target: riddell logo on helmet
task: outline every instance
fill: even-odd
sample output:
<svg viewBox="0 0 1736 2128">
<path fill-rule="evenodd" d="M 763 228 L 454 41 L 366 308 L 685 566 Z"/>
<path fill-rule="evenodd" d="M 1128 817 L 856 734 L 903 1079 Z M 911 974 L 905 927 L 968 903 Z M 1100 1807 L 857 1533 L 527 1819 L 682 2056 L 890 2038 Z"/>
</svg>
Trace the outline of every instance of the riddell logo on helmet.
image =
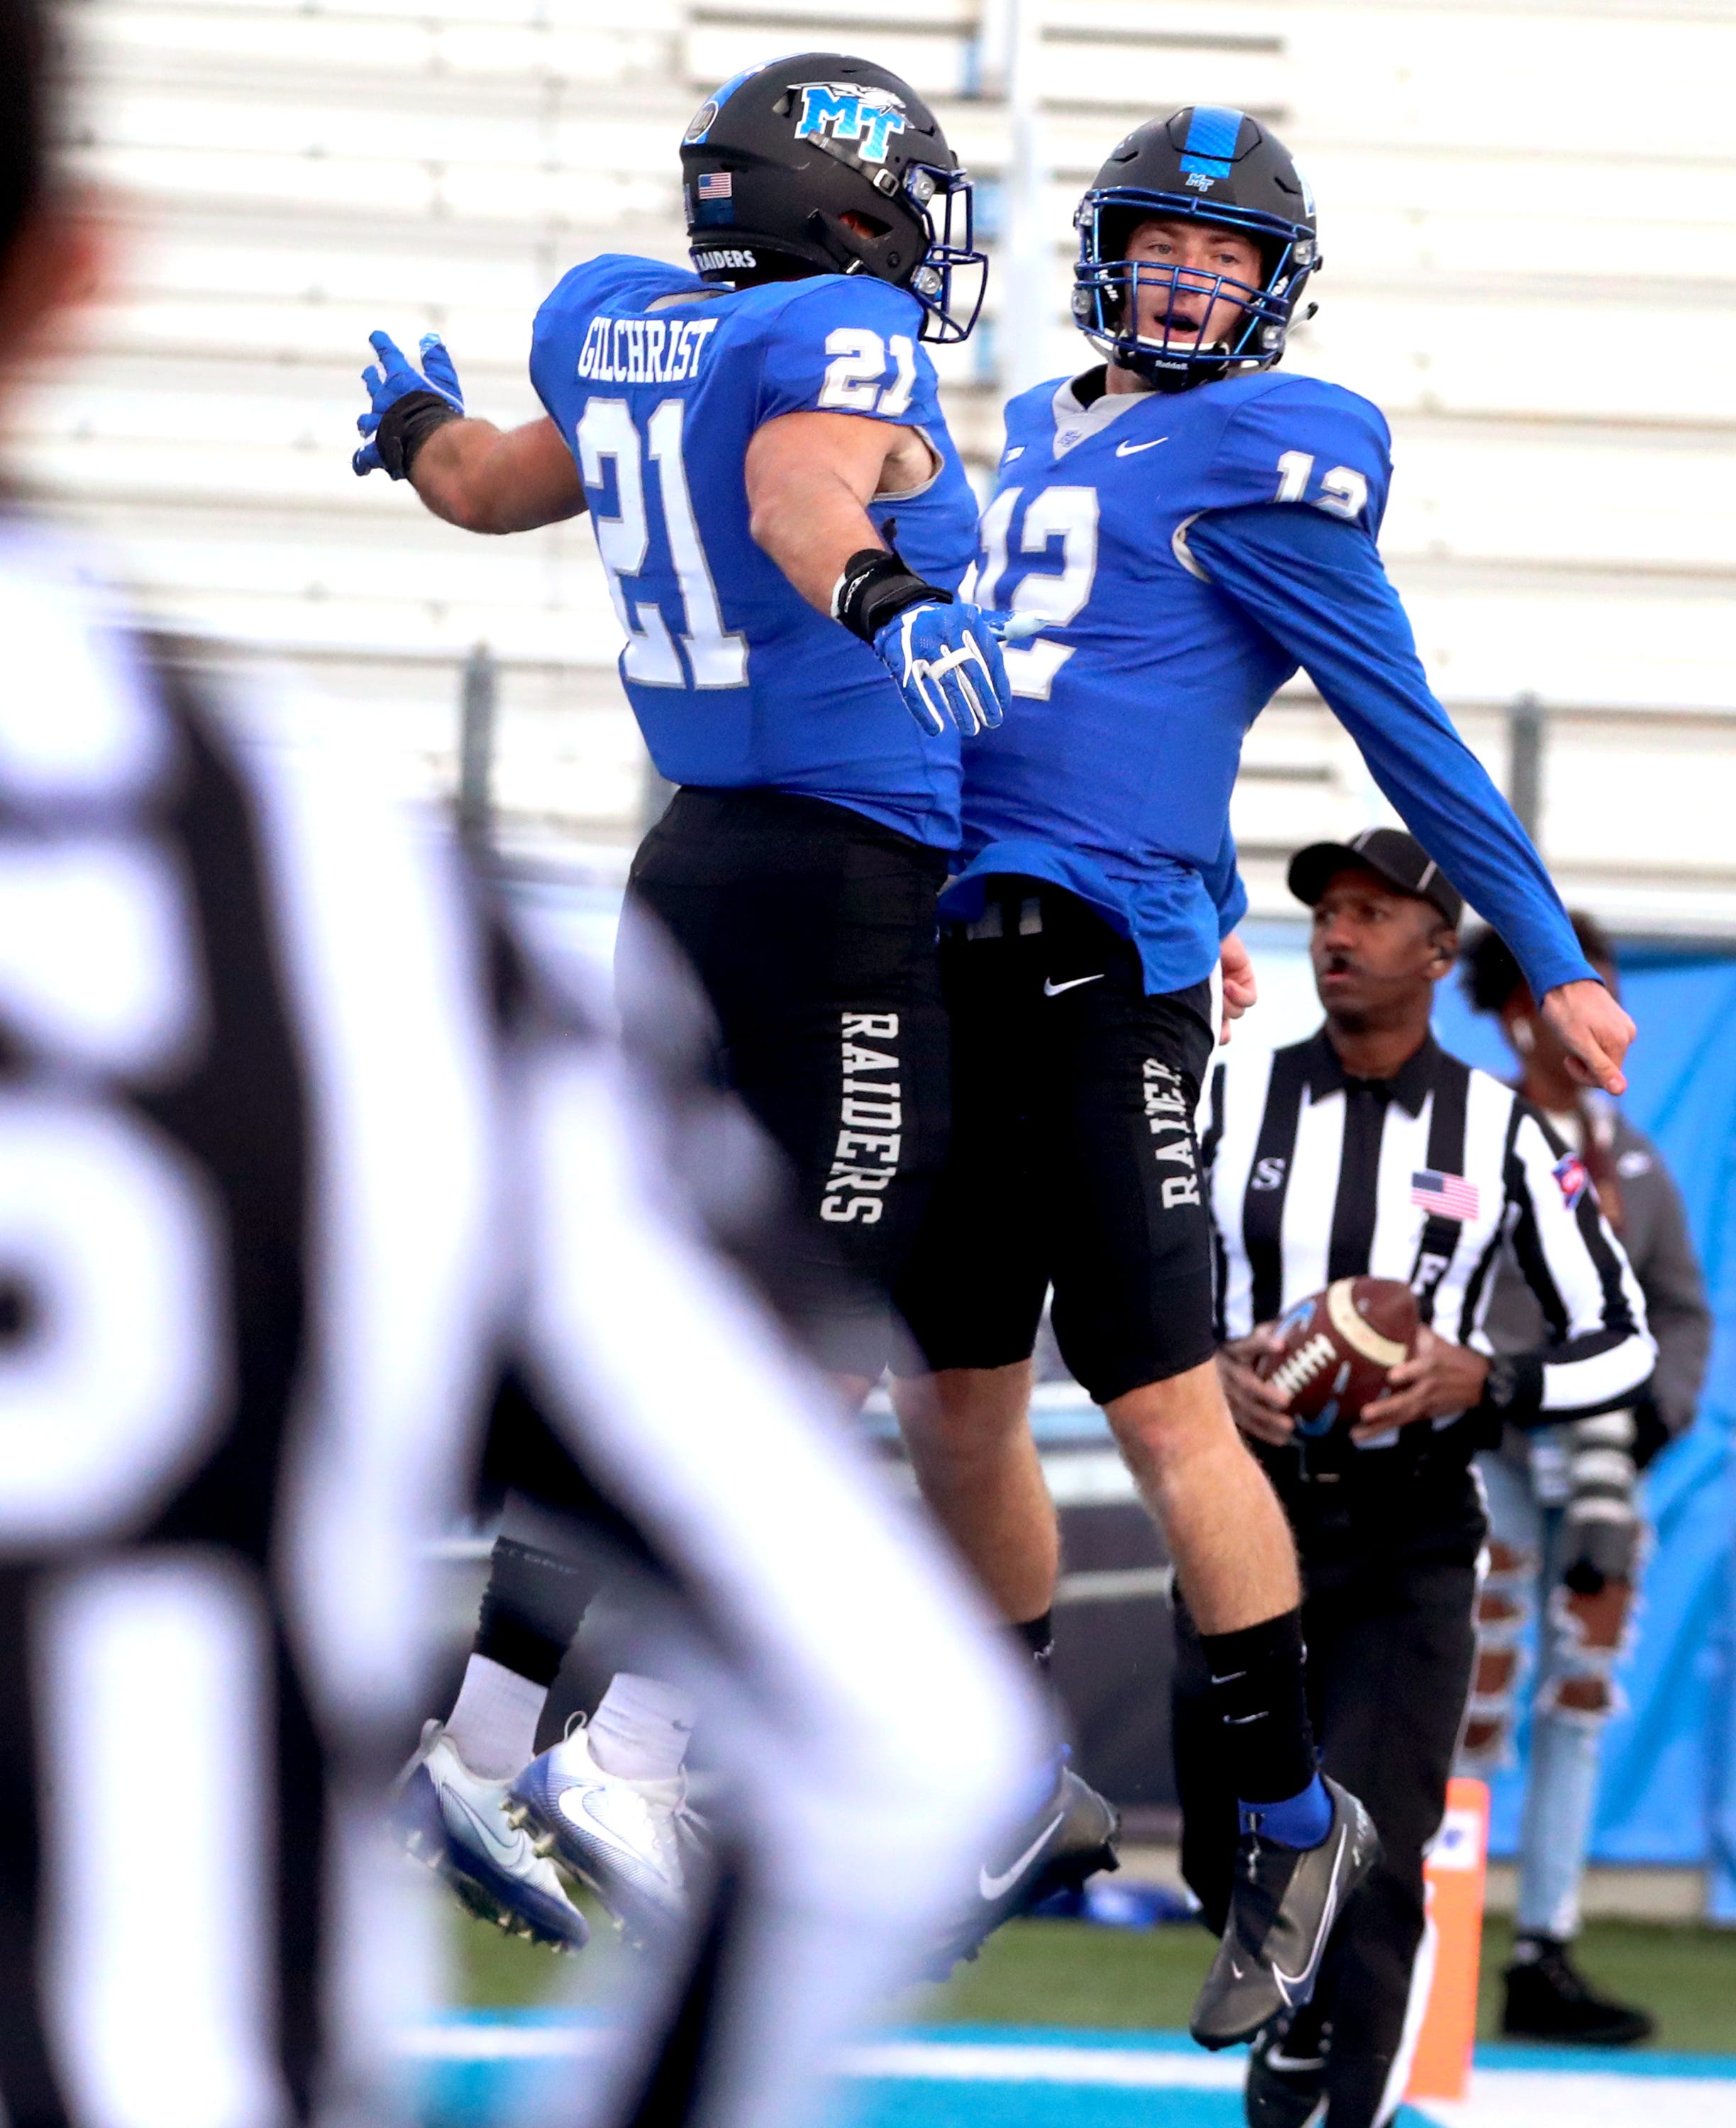
<svg viewBox="0 0 1736 2128">
<path fill-rule="evenodd" d="M 834 140 L 858 142 L 858 158 L 863 162 L 885 163 L 891 139 L 907 129 L 902 99 L 892 91 L 878 86 L 842 83 L 800 84 L 801 106 L 796 129 L 796 137 L 818 139 L 829 135 Z"/>
</svg>

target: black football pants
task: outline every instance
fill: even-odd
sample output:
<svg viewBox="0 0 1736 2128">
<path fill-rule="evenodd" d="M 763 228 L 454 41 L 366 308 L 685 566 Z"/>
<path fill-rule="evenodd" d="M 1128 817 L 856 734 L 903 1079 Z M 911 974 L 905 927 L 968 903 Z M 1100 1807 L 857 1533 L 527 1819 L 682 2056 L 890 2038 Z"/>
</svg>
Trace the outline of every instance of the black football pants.
<svg viewBox="0 0 1736 2128">
<path fill-rule="evenodd" d="M 778 1304 L 821 1365 L 838 1372 L 878 1377 L 891 1352 L 890 1294 L 920 1223 L 946 1148 L 950 1104 L 949 1043 L 939 970 L 937 902 L 947 860 L 891 829 L 838 805 L 776 791 L 681 788 L 639 850 L 629 876 L 631 891 L 664 925 L 692 963 L 720 1024 L 721 1072 L 787 1159 L 796 1199 Z"/>
<path fill-rule="evenodd" d="M 1326 2128 L 1376 2128 L 1402 2094 L 1388 2095 L 1424 1922 L 1423 1850 L 1440 1826 L 1474 1659 L 1475 1570 L 1467 1565 L 1397 1559 L 1362 1565 L 1348 1582 L 1304 1598 L 1310 1711 L 1325 1771 L 1363 1799 L 1382 1839 L 1383 1860 L 1352 1900 L 1329 1946 L 1313 2003 L 1298 2016 L 1287 2053 L 1311 2053 L 1324 2025 L 1330 2025 Z M 1178 1602 L 1172 1717 L 1178 1788 L 1183 1814 L 1182 1869 L 1215 1934 L 1226 1920 L 1238 1834 L 1234 1781 L 1198 1634 Z"/>
<path fill-rule="evenodd" d="M 1214 1043 L 1210 986 L 1149 996 L 1138 951 L 1076 896 L 1045 881 L 1011 876 L 993 878 L 982 923 L 950 926 L 939 954 L 953 1043 L 954 1092 L 950 1154 L 899 1291 L 902 1313 L 930 1370 L 1001 1368 L 1030 1356 L 1051 1285 L 1053 1329 L 1067 1367 L 1100 1405 L 1201 1365 L 1214 1354 L 1210 1221 L 1201 1189 L 1193 1119 Z"/>
</svg>

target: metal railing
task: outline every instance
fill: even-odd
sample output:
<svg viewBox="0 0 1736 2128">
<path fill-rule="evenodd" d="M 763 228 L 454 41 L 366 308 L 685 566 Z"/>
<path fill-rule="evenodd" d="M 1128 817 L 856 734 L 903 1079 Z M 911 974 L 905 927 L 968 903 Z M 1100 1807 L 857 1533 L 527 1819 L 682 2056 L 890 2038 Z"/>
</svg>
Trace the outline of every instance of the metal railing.
<svg viewBox="0 0 1736 2128">
<path fill-rule="evenodd" d="M 456 805 L 460 832 L 468 846 L 479 852 L 486 850 L 491 840 L 493 810 L 493 777 L 498 691 L 498 666 L 487 643 L 477 643 L 461 670 L 459 701 L 459 780 Z"/>
</svg>

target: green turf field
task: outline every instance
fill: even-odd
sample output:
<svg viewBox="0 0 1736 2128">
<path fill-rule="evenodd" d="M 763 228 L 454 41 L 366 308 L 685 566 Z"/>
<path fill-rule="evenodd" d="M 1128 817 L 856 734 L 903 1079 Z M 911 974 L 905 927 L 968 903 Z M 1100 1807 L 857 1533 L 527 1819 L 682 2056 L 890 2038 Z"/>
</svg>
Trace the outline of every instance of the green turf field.
<svg viewBox="0 0 1736 2128">
<path fill-rule="evenodd" d="M 1204 1931 L 1182 1926 L 1138 1932 L 1096 1928 L 1079 1922 L 1014 1923 L 990 1940 L 977 1963 L 966 1967 L 946 1986 L 916 1989 L 890 2010 L 887 2022 L 977 2022 L 1075 2027 L 1181 2029 L 1212 1946 Z M 1581 1960 L 1590 1976 L 1616 1994 L 1649 2007 L 1659 2020 L 1658 2047 L 1672 2050 L 1736 2053 L 1736 1931 L 1608 1921 L 1588 1924 L 1581 1944 Z M 592 1996 L 605 1991 L 621 1953 L 606 1925 L 598 1926 L 592 1948 L 571 1965 L 478 1923 L 457 1918 L 460 1969 L 468 2001 L 481 2007 L 545 2002 L 570 1978 Z M 1485 1934 L 1481 2035 L 1496 2037 L 1500 1971 L 1511 1940 L 1509 1924 L 1491 1920 Z"/>
</svg>

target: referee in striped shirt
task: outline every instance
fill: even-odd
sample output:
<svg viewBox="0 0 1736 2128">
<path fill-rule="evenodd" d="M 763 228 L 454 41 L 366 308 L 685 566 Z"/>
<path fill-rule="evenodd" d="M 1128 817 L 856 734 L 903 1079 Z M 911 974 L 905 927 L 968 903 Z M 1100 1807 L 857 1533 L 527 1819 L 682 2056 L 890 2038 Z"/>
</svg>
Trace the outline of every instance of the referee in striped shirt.
<svg viewBox="0 0 1736 2128">
<path fill-rule="evenodd" d="M 1378 828 L 1299 853 L 1288 873 L 1291 891 L 1314 910 L 1310 955 L 1326 1020 L 1318 1033 L 1268 1056 L 1234 1051 L 1214 1076 L 1206 1153 L 1218 1256 L 1220 1364 L 1231 1408 L 1287 1507 L 1302 1563 L 1311 1708 L 1327 1772 L 1363 1797 L 1382 1836 L 1386 1859 L 1348 1909 L 1310 2007 L 1256 2045 L 1246 2102 L 1253 2128 L 1300 2128 L 1325 2096 L 1329 2128 L 1375 2128 L 1396 2109 L 1406 2078 L 1406 2011 L 1414 1978 L 1426 1987 L 1422 1851 L 1439 1825 L 1472 1670 L 1476 1570 L 1486 1523 L 1470 1458 L 1511 1425 L 1584 1422 L 1634 1401 L 1656 1357 L 1638 1286 L 1579 1162 L 1515 1090 L 1443 1052 L 1429 1032 L 1434 986 L 1455 967 L 1462 898 L 1407 833 Z M 1291 1424 L 1285 1395 L 1253 1371 L 1279 1317 L 1334 1280 L 1365 1273 L 1405 1280 L 1416 1291 L 1424 1326 L 1416 1350 L 1356 1426 L 1305 1440 Z M 1175 1731 L 1186 1874 L 1215 1928 L 1226 1908 L 1238 1827 L 1200 1643 L 1179 1603 Z M 1497 1263 L 1507 1255 L 1536 1296 L 1548 1334 L 1537 1350 L 1493 1359 L 1481 1329 Z"/>
</svg>

